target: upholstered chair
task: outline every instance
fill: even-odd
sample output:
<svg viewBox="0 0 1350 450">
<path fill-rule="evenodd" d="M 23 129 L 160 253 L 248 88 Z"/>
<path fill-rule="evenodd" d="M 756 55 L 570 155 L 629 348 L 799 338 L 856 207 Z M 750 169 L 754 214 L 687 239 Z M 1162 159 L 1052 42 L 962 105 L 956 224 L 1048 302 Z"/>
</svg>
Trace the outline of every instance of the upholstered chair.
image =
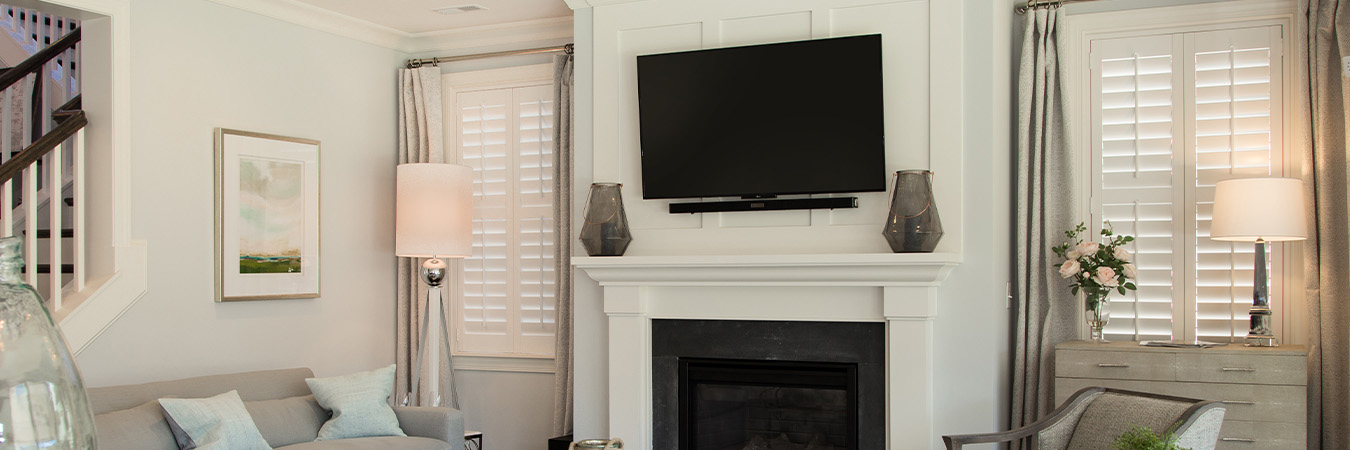
<svg viewBox="0 0 1350 450">
<path fill-rule="evenodd" d="M 1179 447 L 1194 450 L 1211 450 L 1215 448 L 1226 409 L 1221 402 L 1200 400 L 1097 387 L 1092 387 L 1079 390 L 1068 401 L 1042 420 L 1021 428 L 997 433 L 943 436 L 948 450 L 959 450 L 966 444 L 1008 442 L 1023 440 L 1029 441 L 1031 450 L 1089 450 L 1108 449 L 1116 438 L 1136 426 L 1148 428 L 1161 435 L 1170 431 L 1176 436 Z"/>
</svg>

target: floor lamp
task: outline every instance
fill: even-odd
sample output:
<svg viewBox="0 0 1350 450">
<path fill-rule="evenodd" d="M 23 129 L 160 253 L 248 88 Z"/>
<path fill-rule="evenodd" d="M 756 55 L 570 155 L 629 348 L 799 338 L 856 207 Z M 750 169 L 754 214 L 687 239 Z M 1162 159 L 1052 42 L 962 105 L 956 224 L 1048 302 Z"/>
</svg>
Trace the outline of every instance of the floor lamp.
<svg viewBox="0 0 1350 450">
<path fill-rule="evenodd" d="M 447 263 L 441 258 L 463 258 L 471 255 L 473 169 L 462 165 L 431 163 L 399 164 L 396 169 L 396 255 L 402 257 L 427 258 L 420 269 L 420 279 L 428 286 L 416 360 L 411 368 L 413 375 L 407 402 L 416 402 L 424 359 L 430 361 L 429 377 L 433 380 L 429 393 L 433 406 L 440 406 L 439 384 L 440 352 L 450 355 L 450 336 L 444 318 L 444 299 L 440 287 L 446 276 Z M 431 333 L 434 328 L 439 329 L 439 333 Z M 451 385 L 454 375 L 450 373 Z"/>
<path fill-rule="evenodd" d="M 1304 240 L 1307 235 L 1303 198 L 1303 183 L 1299 178 L 1242 178 L 1217 182 L 1211 227 L 1211 239 L 1222 241 L 1236 241 L 1255 242 L 1253 300 L 1247 346 L 1278 346 L 1272 328 L 1272 313 L 1269 302 L 1266 266 L 1266 242 Z"/>
</svg>

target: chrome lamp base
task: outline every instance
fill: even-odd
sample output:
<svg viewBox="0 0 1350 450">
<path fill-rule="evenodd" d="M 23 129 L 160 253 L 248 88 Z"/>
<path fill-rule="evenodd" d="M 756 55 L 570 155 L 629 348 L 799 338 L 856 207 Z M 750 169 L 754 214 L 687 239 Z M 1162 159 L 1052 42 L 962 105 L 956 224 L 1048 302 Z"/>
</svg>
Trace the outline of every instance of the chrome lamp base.
<svg viewBox="0 0 1350 450">
<path fill-rule="evenodd" d="M 1273 316 L 1269 301 L 1266 265 L 1266 242 L 1259 238 L 1255 243 L 1253 305 L 1250 311 L 1250 325 L 1249 332 L 1246 338 L 1246 346 L 1257 347 L 1275 347 L 1279 345 L 1272 331 Z"/>
</svg>

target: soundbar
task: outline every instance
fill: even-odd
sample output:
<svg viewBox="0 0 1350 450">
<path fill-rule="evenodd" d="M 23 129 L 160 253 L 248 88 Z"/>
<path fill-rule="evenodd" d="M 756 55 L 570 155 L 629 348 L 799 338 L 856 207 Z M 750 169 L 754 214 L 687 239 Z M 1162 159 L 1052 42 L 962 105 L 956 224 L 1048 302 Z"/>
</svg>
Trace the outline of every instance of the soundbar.
<svg viewBox="0 0 1350 450">
<path fill-rule="evenodd" d="M 673 203 L 668 206 L 670 214 L 755 211 L 786 210 L 858 208 L 857 197 L 839 197 L 837 198 L 786 199 L 762 199 L 731 201 L 685 203 Z"/>
</svg>

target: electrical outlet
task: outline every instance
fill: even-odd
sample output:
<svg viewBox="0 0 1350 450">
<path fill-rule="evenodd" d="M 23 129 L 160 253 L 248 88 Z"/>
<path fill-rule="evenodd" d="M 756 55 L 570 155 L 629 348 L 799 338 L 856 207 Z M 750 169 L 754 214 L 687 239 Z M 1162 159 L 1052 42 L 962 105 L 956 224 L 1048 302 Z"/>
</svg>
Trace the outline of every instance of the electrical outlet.
<svg viewBox="0 0 1350 450">
<path fill-rule="evenodd" d="M 1350 56 L 1342 57 L 1343 67 L 1343 77 L 1350 78 Z"/>
<path fill-rule="evenodd" d="M 1011 283 L 1009 282 L 1005 284 L 1005 292 L 1006 298 L 1005 309 L 1011 309 L 1013 297 L 1011 290 Z"/>
</svg>

